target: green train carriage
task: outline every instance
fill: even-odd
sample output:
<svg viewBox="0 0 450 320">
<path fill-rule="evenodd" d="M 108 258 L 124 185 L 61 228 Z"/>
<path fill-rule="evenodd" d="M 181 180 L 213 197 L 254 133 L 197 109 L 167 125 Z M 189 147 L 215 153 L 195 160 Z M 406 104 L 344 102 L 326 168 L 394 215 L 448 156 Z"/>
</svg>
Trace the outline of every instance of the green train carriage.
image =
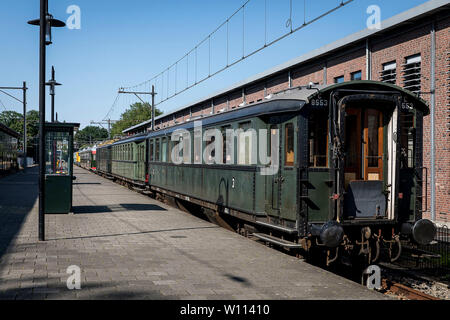
<svg viewBox="0 0 450 320">
<path fill-rule="evenodd" d="M 388 246 L 391 260 L 397 259 L 401 249 L 401 239 L 427 243 L 433 239 L 436 227 L 430 221 L 422 219 L 423 202 L 422 187 L 424 178 L 422 160 L 422 130 L 423 116 L 429 113 L 426 103 L 415 95 L 394 85 L 372 81 L 355 81 L 335 85 L 294 88 L 274 95 L 270 98 L 258 103 L 201 119 L 204 130 L 217 129 L 227 142 L 226 129 L 241 129 L 244 134 L 252 130 L 265 130 L 266 134 L 262 139 L 272 140 L 271 135 L 278 132 L 278 149 L 279 166 L 275 174 L 267 175 L 260 174 L 269 167 L 258 159 L 260 142 L 247 136 L 240 145 L 233 143 L 232 153 L 223 152 L 223 160 L 213 164 L 202 158 L 204 151 L 212 141 L 201 141 L 201 148 L 195 149 L 195 122 L 191 121 L 139 137 L 122 141 L 116 145 L 117 157 L 125 157 L 125 164 L 116 164 L 116 175 L 141 184 L 146 179 L 148 188 L 213 210 L 222 217 L 232 216 L 251 226 L 255 236 L 282 247 L 308 249 L 318 246 L 329 251 L 330 262 L 337 257 L 339 247 L 351 255 L 362 253 L 371 263 L 379 257 L 380 245 Z M 179 155 L 186 160 L 181 164 L 172 163 L 171 154 L 175 145 L 192 141 L 189 147 L 191 152 Z M 135 150 L 139 142 L 147 154 L 147 172 L 136 174 L 137 155 Z M 171 135 L 178 128 L 188 132 L 183 141 L 171 141 Z"/>
<path fill-rule="evenodd" d="M 99 156 L 98 160 L 102 165 L 100 169 L 100 172 L 124 179 L 125 180 L 136 185 L 145 186 L 147 173 L 147 158 L 146 135 L 142 135 L 140 136 L 134 137 L 116 142 L 110 145 L 98 148 L 99 151 L 98 156 Z M 104 160 L 109 157 L 111 161 L 106 161 Z"/>
</svg>

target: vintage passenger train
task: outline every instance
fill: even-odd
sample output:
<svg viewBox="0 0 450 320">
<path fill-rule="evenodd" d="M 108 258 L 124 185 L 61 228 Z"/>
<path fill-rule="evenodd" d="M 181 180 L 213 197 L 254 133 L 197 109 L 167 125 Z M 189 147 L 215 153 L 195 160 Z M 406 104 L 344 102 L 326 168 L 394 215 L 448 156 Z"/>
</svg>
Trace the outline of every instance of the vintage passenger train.
<svg viewBox="0 0 450 320">
<path fill-rule="evenodd" d="M 18 140 L 19 134 L 11 129 L 0 123 L 0 175 L 2 174 L 18 168 Z"/>
<path fill-rule="evenodd" d="M 398 259 L 404 242 L 425 244 L 432 241 L 436 232 L 436 225 L 422 217 L 427 195 L 422 193 L 427 173 L 422 163 L 422 141 L 423 116 L 430 114 L 426 102 L 414 94 L 395 85 L 373 81 L 354 81 L 332 85 L 297 87 L 277 93 L 258 103 L 202 118 L 202 130 L 217 129 L 224 137 L 223 151 L 208 149 L 217 137 L 196 140 L 197 133 L 194 120 L 125 139 L 96 148 L 96 169 L 98 173 L 122 181 L 158 196 L 173 199 L 182 209 L 195 205 L 210 216 L 238 231 L 250 232 L 261 240 L 292 250 L 299 249 L 311 252 L 325 249 L 327 265 L 341 256 L 362 257 L 369 264 L 379 259 L 383 250 L 391 261 Z M 185 160 L 182 164 L 174 164 L 170 152 L 183 140 L 172 141 L 171 134 L 183 128 L 193 143 L 186 144 L 190 151 L 176 154 Z M 279 164 L 274 174 L 262 174 L 271 164 L 263 163 L 257 156 L 261 151 L 261 139 L 271 141 L 266 154 L 278 154 Z M 245 134 L 252 129 L 266 133 L 266 137 L 251 135 Z M 237 136 L 226 135 L 228 129 L 243 129 Z M 207 152 L 216 162 L 201 158 Z"/>
</svg>

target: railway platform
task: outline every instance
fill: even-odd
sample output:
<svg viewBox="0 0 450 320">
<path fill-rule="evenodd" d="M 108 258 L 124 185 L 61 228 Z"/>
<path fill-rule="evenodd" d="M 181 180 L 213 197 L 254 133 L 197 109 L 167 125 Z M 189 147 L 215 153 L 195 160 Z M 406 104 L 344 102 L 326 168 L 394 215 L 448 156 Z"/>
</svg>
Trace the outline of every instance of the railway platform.
<svg viewBox="0 0 450 320">
<path fill-rule="evenodd" d="M 116 184 L 78 167 L 74 168 L 77 179 L 74 183 L 73 214 L 60 215 L 56 214 L 46 215 L 46 242 L 39 242 L 37 236 L 38 200 L 38 172 L 36 167 L 0 180 L 0 299 L 221 299 L 327 299 L 388 299 L 384 295 L 374 292 L 348 280 L 253 241 Z M 79 266 L 81 273 L 81 289 L 68 290 L 67 283 L 69 277 L 68 266 Z"/>
</svg>

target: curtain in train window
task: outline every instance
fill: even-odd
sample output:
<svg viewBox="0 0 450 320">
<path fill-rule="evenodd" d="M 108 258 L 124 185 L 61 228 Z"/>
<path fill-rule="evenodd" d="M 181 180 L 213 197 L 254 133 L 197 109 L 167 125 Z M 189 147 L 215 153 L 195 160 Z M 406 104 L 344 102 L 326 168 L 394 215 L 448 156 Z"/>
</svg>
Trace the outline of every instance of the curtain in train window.
<svg viewBox="0 0 450 320">
<path fill-rule="evenodd" d="M 309 119 L 308 131 L 309 149 L 309 167 L 327 167 L 328 165 L 327 157 L 328 149 L 328 112 L 311 112 Z"/>
<path fill-rule="evenodd" d="M 251 121 L 246 122 L 238 124 L 241 130 L 238 137 L 238 165 L 249 165 L 253 163 L 252 159 L 253 143 L 253 131 L 251 128 Z"/>
<path fill-rule="evenodd" d="M 293 124 L 289 123 L 285 125 L 285 166 L 293 166 L 294 164 L 294 131 Z"/>
</svg>

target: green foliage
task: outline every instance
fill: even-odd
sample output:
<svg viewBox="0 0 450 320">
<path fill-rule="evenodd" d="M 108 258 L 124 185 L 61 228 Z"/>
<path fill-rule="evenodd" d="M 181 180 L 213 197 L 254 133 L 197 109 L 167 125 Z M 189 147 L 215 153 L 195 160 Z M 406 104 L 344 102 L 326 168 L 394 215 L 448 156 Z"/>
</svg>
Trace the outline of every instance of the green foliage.
<svg viewBox="0 0 450 320">
<path fill-rule="evenodd" d="M 121 115 L 121 119 L 117 122 L 112 125 L 111 136 L 113 137 L 116 135 L 122 135 L 122 131 L 130 127 L 151 119 L 151 108 L 150 104 L 146 103 L 142 103 L 138 102 L 140 103 L 135 103 L 131 105 L 129 109 L 128 109 Z M 162 112 L 156 108 L 155 111 L 155 116 L 158 116 L 162 114 Z"/>
<path fill-rule="evenodd" d="M 0 113 L 0 122 L 20 134 L 19 141 L 22 146 L 23 140 L 23 114 L 13 111 L 4 111 Z M 30 147 L 30 142 L 33 138 L 37 136 L 39 131 L 39 112 L 36 110 L 31 110 L 27 112 L 27 139 L 28 147 Z"/>
<path fill-rule="evenodd" d="M 17 132 L 22 132 L 23 134 L 23 129 L 21 130 L 23 126 L 23 118 L 22 114 L 19 113 L 14 111 L 3 111 L 0 115 L 0 123 L 1 123 L 5 125 L 11 129 Z"/>
<path fill-rule="evenodd" d="M 74 138 L 75 142 L 78 146 L 79 147 L 86 145 L 93 144 L 96 142 L 104 140 L 108 138 L 108 131 L 104 128 L 99 127 L 95 126 L 88 126 L 78 131 L 76 134 Z"/>
</svg>

